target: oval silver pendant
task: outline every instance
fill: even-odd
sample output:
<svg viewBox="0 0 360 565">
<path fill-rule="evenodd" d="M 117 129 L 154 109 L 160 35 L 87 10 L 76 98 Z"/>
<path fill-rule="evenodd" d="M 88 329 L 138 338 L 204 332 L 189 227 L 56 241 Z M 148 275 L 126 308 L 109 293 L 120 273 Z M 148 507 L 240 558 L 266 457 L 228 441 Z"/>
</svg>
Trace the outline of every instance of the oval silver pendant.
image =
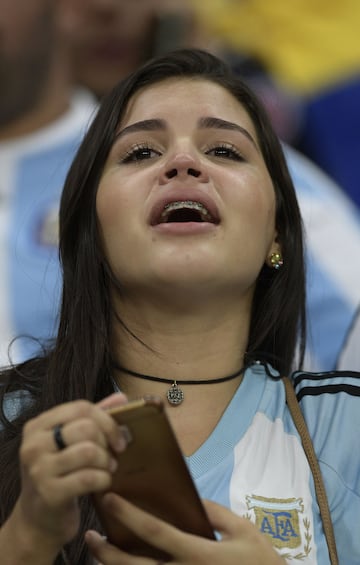
<svg viewBox="0 0 360 565">
<path fill-rule="evenodd" d="M 182 403 L 184 399 L 184 393 L 180 387 L 176 384 L 176 380 L 174 382 L 169 389 L 166 394 L 168 402 L 173 405 L 178 405 Z"/>
</svg>

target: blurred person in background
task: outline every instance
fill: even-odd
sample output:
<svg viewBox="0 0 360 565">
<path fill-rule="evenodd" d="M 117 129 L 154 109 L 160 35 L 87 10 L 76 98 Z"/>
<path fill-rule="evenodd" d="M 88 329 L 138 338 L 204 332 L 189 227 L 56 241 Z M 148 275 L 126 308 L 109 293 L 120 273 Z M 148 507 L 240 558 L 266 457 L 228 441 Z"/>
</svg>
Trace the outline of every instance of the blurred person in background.
<svg viewBox="0 0 360 565">
<path fill-rule="evenodd" d="M 343 347 L 340 353 L 337 365 L 337 370 L 346 370 L 348 366 L 355 370 L 356 367 L 360 367 L 360 349 L 359 345 L 360 341 L 360 303 L 359 307 L 355 314 L 351 325 L 347 334 L 345 338 Z"/>
<path fill-rule="evenodd" d="M 93 91 L 100 98 L 125 74 L 151 56 L 177 47 L 188 46 L 203 47 L 224 57 L 258 93 L 269 113 L 281 138 L 291 140 L 298 126 L 291 119 L 297 112 L 297 101 L 277 86 L 270 76 L 264 74 L 260 62 L 224 39 L 224 34 L 210 25 L 205 13 L 216 16 L 219 20 L 231 21 L 234 30 L 239 22 L 230 8 L 225 12 L 223 0 L 202 2 L 179 2 L 175 0 L 140 0 L 133 2 L 122 0 L 72 0 L 68 30 L 73 62 L 74 80 Z M 360 299 L 359 268 L 355 258 L 360 256 L 360 214 L 343 192 L 327 175 L 287 143 L 284 147 L 304 220 L 307 237 L 307 270 L 308 340 L 305 367 L 313 371 L 330 370 L 334 368 Z M 232 0 L 231 7 L 240 5 Z"/>
<path fill-rule="evenodd" d="M 0 0 L 0 260 L 2 270 L 0 280 L 0 365 L 8 364 L 10 354 L 13 361 L 20 361 L 35 353 L 56 331 L 56 317 L 60 277 L 58 261 L 58 226 L 57 215 L 60 194 L 66 172 L 95 106 L 93 95 L 72 86 L 64 35 L 67 0 Z M 10 341 L 18 335 L 24 338 L 15 340 L 9 351 Z"/>
<path fill-rule="evenodd" d="M 262 0 L 209 0 L 205 3 L 200 0 L 193 0 L 208 30 L 221 38 L 229 48 L 245 54 L 262 68 L 262 78 L 258 86 L 271 82 L 277 86 L 278 102 L 281 106 L 284 100 L 291 98 L 295 101 L 292 126 L 287 125 L 293 136 L 293 143 L 338 182 L 344 191 L 360 206 L 359 178 L 360 174 L 359 156 L 360 150 L 360 57 L 359 29 L 360 25 L 360 3 L 356 0 L 292 0 L 273 0 L 269 2 Z M 287 115 L 291 123 L 291 111 Z"/>
<path fill-rule="evenodd" d="M 134 2 L 127 0 L 72 0 L 72 13 L 68 21 L 68 41 L 71 48 L 73 70 L 76 81 L 90 89 L 99 99 L 105 94 L 123 77 L 152 56 L 188 45 L 196 45 L 200 43 L 200 29 L 195 20 L 191 2 L 187 0 L 138 0 Z"/>
</svg>

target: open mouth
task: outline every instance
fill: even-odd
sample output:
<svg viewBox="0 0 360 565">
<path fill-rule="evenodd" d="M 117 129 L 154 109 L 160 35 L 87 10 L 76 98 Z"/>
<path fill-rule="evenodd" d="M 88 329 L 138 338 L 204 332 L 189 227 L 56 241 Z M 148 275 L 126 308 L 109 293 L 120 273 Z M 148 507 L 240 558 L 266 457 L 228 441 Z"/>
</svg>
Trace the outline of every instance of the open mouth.
<svg viewBox="0 0 360 565">
<path fill-rule="evenodd" d="M 200 202 L 188 200 L 178 201 L 167 203 L 160 215 L 158 223 L 176 223 L 195 222 L 202 223 L 204 222 L 218 224 L 218 220 L 214 218 L 207 208 Z"/>
</svg>

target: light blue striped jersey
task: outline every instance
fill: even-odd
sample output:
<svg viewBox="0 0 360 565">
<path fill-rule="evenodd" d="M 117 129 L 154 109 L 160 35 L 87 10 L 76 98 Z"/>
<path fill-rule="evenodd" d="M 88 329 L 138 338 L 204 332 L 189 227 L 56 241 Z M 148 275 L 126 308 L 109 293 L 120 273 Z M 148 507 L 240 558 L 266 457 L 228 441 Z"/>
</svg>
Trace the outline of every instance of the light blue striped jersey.
<svg viewBox="0 0 360 565">
<path fill-rule="evenodd" d="M 243 381 L 213 432 L 197 451 L 186 460 L 201 496 L 219 503 L 254 522 L 289 563 L 302 563 L 308 565 L 329 565 L 328 552 L 324 536 L 310 468 L 297 431 L 286 404 L 283 381 L 268 376 L 262 365 L 254 365 L 246 371 Z M 323 475 L 335 532 L 340 564 L 355 565 L 360 564 L 360 439 L 360 374 L 299 374 L 294 374 L 296 389 Z"/>
<path fill-rule="evenodd" d="M 82 91 L 75 93 L 68 111 L 60 118 L 46 127 L 20 139 L 0 143 L 0 262 L 1 266 L 0 287 L 0 366 L 8 364 L 7 349 L 12 338 L 22 335 L 45 339 L 53 336 L 56 330 L 61 280 L 58 257 L 58 214 L 59 202 L 65 176 L 95 108 L 95 103 L 91 95 Z M 30 339 L 20 339 L 11 350 L 13 360 L 18 361 L 28 358 L 38 349 L 38 344 Z"/>
<path fill-rule="evenodd" d="M 270 540 L 273 545 L 289 564 L 300 563 L 307 565 L 330 565 L 328 552 L 316 499 L 312 474 L 297 431 L 286 404 L 284 385 L 275 371 L 260 364 L 254 364 L 246 370 L 243 380 L 212 433 L 195 453 L 185 458 L 201 497 L 222 504 L 237 514 L 251 520 Z M 359 534 L 360 514 L 360 373 L 294 373 L 295 388 L 322 472 L 334 528 L 340 565 L 360 565 L 360 538 Z M 6 395 L 3 410 L 9 420 L 14 419 L 31 401 L 28 393 L 20 391 Z"/>
<path fill-rule="evenodd" d="M 307 353 L 305 368 L 312 371 L 328 371 L 334 369 L 356 311 L 360 304 L 360 211 L 341 189 L 311 161 L 288 146 L 284 146 L 288 165 L 294 184 L 305 227 L 308 332 Z M 360 371 L 360 365 L 353 357 L 344 369 Z M 290 256 L 284 260 L 292 261 Z"/>
</svg>

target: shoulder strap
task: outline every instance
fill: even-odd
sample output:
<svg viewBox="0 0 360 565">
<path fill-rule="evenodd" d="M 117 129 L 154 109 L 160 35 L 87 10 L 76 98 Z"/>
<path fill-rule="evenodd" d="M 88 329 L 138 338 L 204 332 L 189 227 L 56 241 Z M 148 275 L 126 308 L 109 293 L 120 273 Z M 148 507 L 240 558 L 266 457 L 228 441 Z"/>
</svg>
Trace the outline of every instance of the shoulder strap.
<svg viewBox="0 0 360 565">
<path fill-rule="evenodd" d="M 310 466 L 314 480 L 315 490 L 320 511 L 323 527 L 328 548 L 331 565 L 339 565 L 333 527 L 326 494 L 321 472 L 311 439 L 292 384 L 288 377 L 282 377 L 285 388 L 287 404 L 297 430 L 301 438 L 302 444 Z"/>
</svg>

